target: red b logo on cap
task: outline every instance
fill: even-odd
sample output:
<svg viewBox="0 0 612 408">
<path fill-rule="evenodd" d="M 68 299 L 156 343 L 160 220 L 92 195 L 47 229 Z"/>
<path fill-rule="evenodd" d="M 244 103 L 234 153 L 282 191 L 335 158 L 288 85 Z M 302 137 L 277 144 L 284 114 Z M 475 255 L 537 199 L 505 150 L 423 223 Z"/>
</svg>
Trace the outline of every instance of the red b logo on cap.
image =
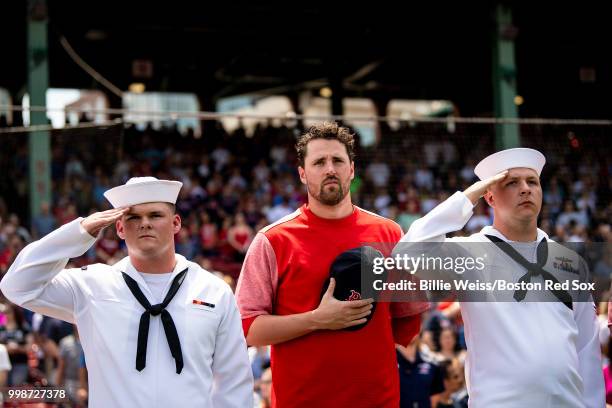
<svg viewBox="0 0 612 408">
<path fill-rule="evenodd" d="M 347 301 L 352 301 L 359 300 L 362 298 L 360 293 L 355 291 L 356 290 L 351 290 L 351 294 L 350 295 L 347 299 Z"/>
</svg>

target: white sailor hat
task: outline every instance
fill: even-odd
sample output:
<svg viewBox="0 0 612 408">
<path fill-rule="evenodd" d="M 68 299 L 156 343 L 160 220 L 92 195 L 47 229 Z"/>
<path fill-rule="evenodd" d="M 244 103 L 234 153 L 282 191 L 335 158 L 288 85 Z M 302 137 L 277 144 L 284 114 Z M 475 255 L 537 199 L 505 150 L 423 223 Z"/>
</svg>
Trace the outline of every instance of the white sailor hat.
<svg viewBox="0 0 612 408">
<path fill-rule="evenodd" d="M 166 180 L 160 180 L 154 177 L 134 177 L 127 180 L 126 184 L 112 188 L 103 193 L 114 208 L 125 207 L 140 204 L 154 202 L 165 202 L 175 204 L 180 190 L 182 186 L 182 182 Z"/>
<path fill-rule="evenodd" d="M 512 148 L 497 152 L 486 157 L 477 164 L 474 170 L 479 179 L 484 180 L 494 176 L 499 173 L 512 168 L 529 168 L 535 170 L 539 176 L 546 161 L 544 155 L 540 152 L 536 150 L 528 148 Z"/>
</svg>

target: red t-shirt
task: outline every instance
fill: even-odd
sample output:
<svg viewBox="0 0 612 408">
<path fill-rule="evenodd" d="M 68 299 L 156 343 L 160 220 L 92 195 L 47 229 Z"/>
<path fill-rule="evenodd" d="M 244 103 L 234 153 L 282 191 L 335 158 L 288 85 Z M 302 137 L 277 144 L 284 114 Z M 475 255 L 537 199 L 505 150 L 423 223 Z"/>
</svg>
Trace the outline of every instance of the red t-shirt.
<svg viewBox="0 0 612 408">
<path fill-rule="evenodd" d="M 429 305 L 421 303 L 380 303 L 377 307 L 371 321 L 363 328 L 356 331 L 316 331 L 304 336 L 272 346 L 273 406 L 282 408 L 315 407 L 375 407 L 379 408 L 399 406 L 399 385 L 395 346 L 396 340 L 404 345 L 419 331 L 420 313 Z M 342 252 L 369 243 L 395 243 L 401 238 L 401 228 L 394 222 L 356 207 L 351 215 L 342 219 L 332 220 L 318 217 L 303 205 L 299 210 L 260 231 L 253 241 L 246 256 L 238 285 L 236 297 L 242 317 L 245 336 L 254 319 L 261 314 L 288 315 L 315 310 L 320 302 L 322 286 L 328 277 L 330 264 Z"/>
</svg>

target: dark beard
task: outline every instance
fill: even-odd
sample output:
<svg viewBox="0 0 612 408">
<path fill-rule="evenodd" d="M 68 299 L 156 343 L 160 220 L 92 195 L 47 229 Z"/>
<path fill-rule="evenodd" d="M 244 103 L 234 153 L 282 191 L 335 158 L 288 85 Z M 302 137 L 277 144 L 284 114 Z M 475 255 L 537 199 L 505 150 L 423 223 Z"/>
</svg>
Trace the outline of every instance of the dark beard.
<svg viewBox="0 0 612 408">
<path fill-rule="evenodd" d="M 325 187 L 322 183 L 318 196 L 315 196 L 316 199 L 323 204 L 329 206 L 334 206 L 340 203 L 345 196 L 346 195 L 344 191 L 343 187 L 340 181 L 338 179 L 337 189 L 334 191 L 325 191 Z"/>
</svg>

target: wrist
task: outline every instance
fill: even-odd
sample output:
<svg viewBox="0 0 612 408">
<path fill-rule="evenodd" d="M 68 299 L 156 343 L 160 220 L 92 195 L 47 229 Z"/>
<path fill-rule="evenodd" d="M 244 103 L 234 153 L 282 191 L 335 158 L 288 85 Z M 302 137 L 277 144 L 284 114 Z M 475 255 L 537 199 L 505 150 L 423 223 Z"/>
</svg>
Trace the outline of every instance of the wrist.
<svg viewBox="0 0 612 408">
<path fill-rule="evenodd" d="M 468 189 L 463 192 L 463 193 L 474 206 L 477 204 L 480 199 L 482 195 L 478 194 L 476 193 L 478 192 L 471 191 Z"/>
<path fill-rule="evenodd" d="M 96 231 L 90 231 L 89 227 L 87 227 L 84 225 L 85 219 L 81 219 L 79 223 L 79 229 L 82 235 L 87 235 L 92 238 L 96 238 L 98 234 L 97 233 Z"/>
<path fill-rule="evenodd" d="M 319 321 L 318 316 L 319 318 L 317 311 L 319 310 L 317 309 L 314 310 L 306 313 L 305 316 L 306 322 L 306 326 L 308 330 L 313 331 L 320 330 L 324 328 L 322 324 L 323 323 Z"/>
</svg>

